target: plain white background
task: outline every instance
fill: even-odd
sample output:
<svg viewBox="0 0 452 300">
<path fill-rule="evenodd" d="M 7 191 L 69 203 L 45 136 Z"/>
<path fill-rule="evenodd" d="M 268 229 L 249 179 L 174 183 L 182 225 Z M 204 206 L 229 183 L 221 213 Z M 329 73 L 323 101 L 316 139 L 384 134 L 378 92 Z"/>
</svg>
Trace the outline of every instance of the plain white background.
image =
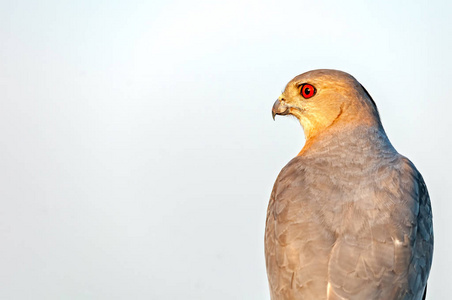
<svg viewBox="0 0 452 300">
<path fill-rule="evenodd" d="M 280 169 L 303 147 L 303 130 L 293 118 L 271 119 L 271 106 L 288 81 L 298 74 L 316 68 L 332 68 L 349 72 L 365 86 L 378 105 L 386 131 L 395 147 L 414 162 L 423 175 L 430 191 L 434 213 L 435 255 L 429 285 L 429 299 L 447 299 L 452 263 L 450 177 L 452 66 L 452 6 L 450 1 L 277 1 L 36 1 L 20 0 L 0 2 L 0 282 L 0 299 L 269 299 L 264 259 L 263 238 L 266 208 L 273 183 Z"/>
</svg>

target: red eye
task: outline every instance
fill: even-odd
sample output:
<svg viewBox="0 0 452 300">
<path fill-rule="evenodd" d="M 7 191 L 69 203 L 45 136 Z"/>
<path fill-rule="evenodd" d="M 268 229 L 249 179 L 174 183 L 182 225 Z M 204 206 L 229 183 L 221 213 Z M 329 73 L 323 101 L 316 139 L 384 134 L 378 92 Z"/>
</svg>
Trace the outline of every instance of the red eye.
<svg viewBox="0 0 452 300">
<path fill-rule="evenodd" d="M 315 95 L 316 91 L 316 90 L 313 85 L 307 84 L 303 84 L 301 88 L 301 95 L 305 98 L 307 99 L 310 98 Z"/>
</svg>

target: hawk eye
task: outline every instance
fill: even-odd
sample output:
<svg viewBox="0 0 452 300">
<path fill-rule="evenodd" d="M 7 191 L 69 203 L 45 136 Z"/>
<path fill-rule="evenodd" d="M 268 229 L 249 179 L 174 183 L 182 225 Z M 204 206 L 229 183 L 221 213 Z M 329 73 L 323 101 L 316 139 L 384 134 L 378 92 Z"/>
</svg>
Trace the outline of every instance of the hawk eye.
<svg viewBox="0 0 452 300">
<path fill-rule="evenodd" d="M 302 85 L 301 88 L 300 92 L 302 96 L 306 99 L 310 98 L 315 95 L 316 91 L 315 87 L 310 84 L 305 83 L 305 84 Z"/>
</svg>

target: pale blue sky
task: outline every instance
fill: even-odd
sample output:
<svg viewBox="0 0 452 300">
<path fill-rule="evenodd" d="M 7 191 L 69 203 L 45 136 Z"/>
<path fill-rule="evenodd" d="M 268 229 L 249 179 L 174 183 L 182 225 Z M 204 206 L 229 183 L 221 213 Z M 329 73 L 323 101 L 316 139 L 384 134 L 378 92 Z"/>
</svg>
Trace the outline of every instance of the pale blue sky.
<svg viewBox="0 0 452 300">
<path fill-rule="evenodd" d="M 310 69 L 331 68 L 349 72 L 365 86 L 378 105 L 386 131 L 396 149 L 411 159 L 422 173 L 431 194 L 435 224 L 435 257 L 429 285 L 429 299 L 445 299 L 452 265 L 450 236 L 451 204 L 448 189 L 452 184 L 450 171 L 452 68 L 452 3 L 448 1 L 223 1 L 4 1 L 0 3 L 0 164 L 0 240 L 0 299 L 269 299 L 263 251 L 263 237 L 266 208 L 273 183 L 280 169 L 303 147 L 303 130 L 293 118 L 271 119 L 271 105 L 291 78 Z"/>
</svg>

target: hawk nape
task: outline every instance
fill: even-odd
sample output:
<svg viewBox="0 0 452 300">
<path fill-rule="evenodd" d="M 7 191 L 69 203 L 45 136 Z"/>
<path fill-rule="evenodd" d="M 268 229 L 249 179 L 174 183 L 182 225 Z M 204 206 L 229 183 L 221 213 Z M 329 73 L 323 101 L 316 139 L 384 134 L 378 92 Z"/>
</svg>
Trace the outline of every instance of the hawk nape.
<svg viewBox="0 0 452 300">
<path fill-rule="evenodd" d="M 395 150 L 383 129 L 375 103 L 361 84 L 349 74 L 333 70 L 316 70 L 299 75 L 289 82 L 284 91 L 273 106 L 272 115 L 293 115 L 298 119 L 304 130 L 306 142 L 301 152 L 282 169 L 275 182 L 268 207 L 265 236 L 266 264 L 272 300 L 307 299 L 385 299 L 421 300 L 425 292 L 432 259 L 433 247 L 432 215 L 429 196 L 422 176 L 411 162 Z"/>
</svg>

